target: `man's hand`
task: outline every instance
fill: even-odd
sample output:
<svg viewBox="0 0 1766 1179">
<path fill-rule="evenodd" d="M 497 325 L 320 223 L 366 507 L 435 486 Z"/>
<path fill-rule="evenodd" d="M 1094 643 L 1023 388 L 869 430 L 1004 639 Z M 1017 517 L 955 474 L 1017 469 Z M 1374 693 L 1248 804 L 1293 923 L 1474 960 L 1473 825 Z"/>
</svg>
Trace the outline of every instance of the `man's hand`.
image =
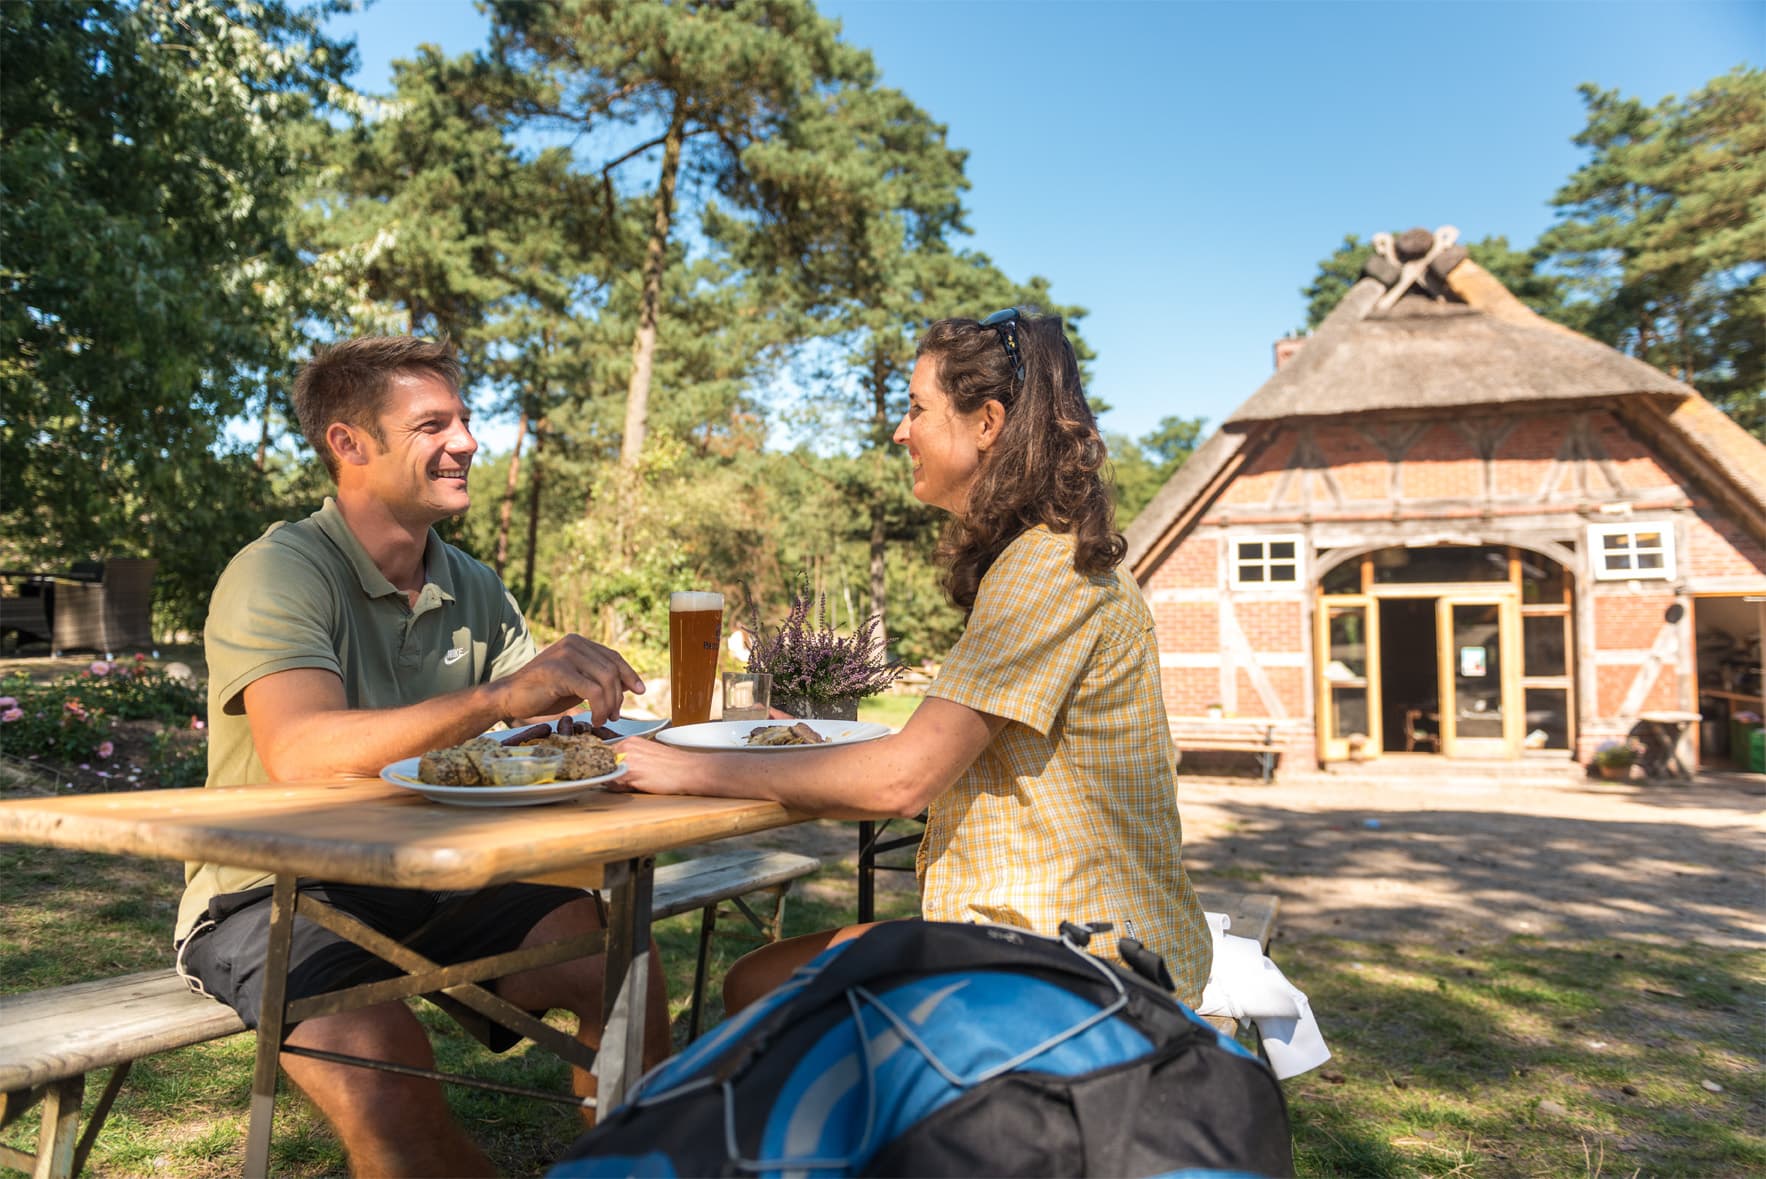
<svg viewBox="0 0 1766 1179">
<path fill-rule="evenodd" d="M 514 674 L 494 682 L 502 704 L 501 718 L 509 720 L 554 716 L 586 702 L 592 721 L 599 723 L 618 716 L 625 692 L 641 693 L 646 689 L 641 678 L 617 652 L 573 633 L 552 644 Z"/>
</svg>

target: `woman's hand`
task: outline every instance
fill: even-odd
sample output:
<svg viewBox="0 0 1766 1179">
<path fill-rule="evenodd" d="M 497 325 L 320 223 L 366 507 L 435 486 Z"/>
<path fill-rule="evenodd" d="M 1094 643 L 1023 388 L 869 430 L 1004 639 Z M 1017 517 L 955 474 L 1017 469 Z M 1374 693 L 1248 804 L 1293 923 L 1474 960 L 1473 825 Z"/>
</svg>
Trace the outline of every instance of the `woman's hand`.
<svg viewBox="0 0 1766 1179">
<path fill-rule="evenodd" d="M 706 771 L 730 755 L 685 750 L 663 744 L 649 737 L 633 737 L 621 742 L 613 748 L 624 757 L 626 773 L 607 784 L 607 789 L 616 792 L 666 794 L 707 794 L 715 792 L 699 784 L 705 780 Z"/>
</svg>

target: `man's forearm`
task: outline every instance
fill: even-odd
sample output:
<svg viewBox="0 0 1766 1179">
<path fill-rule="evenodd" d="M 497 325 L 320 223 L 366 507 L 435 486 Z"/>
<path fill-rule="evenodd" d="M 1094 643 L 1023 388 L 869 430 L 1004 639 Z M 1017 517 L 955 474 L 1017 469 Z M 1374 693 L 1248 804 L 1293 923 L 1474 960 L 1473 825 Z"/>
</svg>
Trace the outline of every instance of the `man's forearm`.
<svg viewBox="0 0 1766 1179">
<path fill-rule="evenodd" d="M 373 777 L 391 762 L 460 743 L 482 733 L 505 718 L 503 693 L 494 681 L 411 705 L 388 709 L 335 709 L 310 712 L 275 726 L 274 738 L 266 742 L 254 720 L 253 731 L 260 757 L 273 780 L 287 781 L 337 777 Z"/>
</svg>

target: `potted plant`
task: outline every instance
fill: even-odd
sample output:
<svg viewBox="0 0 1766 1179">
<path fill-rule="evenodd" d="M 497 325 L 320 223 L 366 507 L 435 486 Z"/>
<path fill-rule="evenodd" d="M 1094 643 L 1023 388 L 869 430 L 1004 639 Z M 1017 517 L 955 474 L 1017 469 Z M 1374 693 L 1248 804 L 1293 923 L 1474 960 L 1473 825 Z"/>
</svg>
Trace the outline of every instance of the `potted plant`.
<svg viewBox="0 0 1766 1179">
<path fill-rule="evenodd" d="M 771 703 L 774 708 L 797 717 L 856 720 L 858 700 L 885 691 L 904 670 L 901 664 L 891 663 L 877 638 L 878 616 L 869 617 L 852 635 L 844 636 L 835 631 L 828 617 L 826 595 L 812 595 L 805 578 L 794 596 L 786 618 L 776 629 L 769 630 L 761 623 L 757 605 L 751 606 L 754 640 L 747 664 L 748 671 L 769 673 L 772 677 Z M 814 625 L 809 621 L 813 603 L 816 616 Z"/>
<path fill-rule="evenodd" d="M 1636 758 L 1635 752 L 1629 744 L 1610 740 L 1598 747 L 1590 761 L 1598 777 L 1613 781 L 1625 781 L 1629 779 L 1631 768 Z"/>
</svg>

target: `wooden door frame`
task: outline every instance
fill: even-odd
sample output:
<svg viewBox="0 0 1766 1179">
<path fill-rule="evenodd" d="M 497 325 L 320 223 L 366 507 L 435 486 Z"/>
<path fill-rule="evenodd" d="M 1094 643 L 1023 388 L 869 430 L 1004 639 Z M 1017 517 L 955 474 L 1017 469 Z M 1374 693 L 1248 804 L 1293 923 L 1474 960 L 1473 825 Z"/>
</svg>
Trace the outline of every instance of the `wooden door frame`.
<svg viewBox="0 0 1766 1179">
<path fill-rule="evenodd" d="M 1499 588 L 1444 593 L 1436 599 L 1441 750 L 1445 756 L 1492 756 L 1511 759 L 1520 757 L 1523 722 L 1523 709 L 1520 595 L 1507 586 Z M 1454 606 L 1496 605 L 1498 612 L 1499 697 L 1502 709 L 1502 738 L 1460 738 L 1457 733 L 1457 702 L 1454 690 L 1457 666 L 1452 617 Z M 1461 748 L 1473 741 L 1479 744 L 1474 748 Z"/>
<path fill-rule="evenodd" d="M 1332 609 L 1340 607 L 1359 608 L 1362 612 L 1367 639 L 1365 675 L 1359 681 L 1366 694 L 1369 731 L 1360 761 L 1374 760 L 1381 756 L 1383 745 L 1383 709 L 1379 666 L 1380 646 L 1377 598 L 1369 594 L 1329 595 L 1319 593 L 1316 598 L 1315 621 L 1315 697 L 1317 704 L 1315 732 L 1320 764 L 1351 759 L 1347 739 L 1335 736 L 1333 729 L 1332 682 L 1325 674 L 1330 658 L 1329 621 Z"/>
</svg>

